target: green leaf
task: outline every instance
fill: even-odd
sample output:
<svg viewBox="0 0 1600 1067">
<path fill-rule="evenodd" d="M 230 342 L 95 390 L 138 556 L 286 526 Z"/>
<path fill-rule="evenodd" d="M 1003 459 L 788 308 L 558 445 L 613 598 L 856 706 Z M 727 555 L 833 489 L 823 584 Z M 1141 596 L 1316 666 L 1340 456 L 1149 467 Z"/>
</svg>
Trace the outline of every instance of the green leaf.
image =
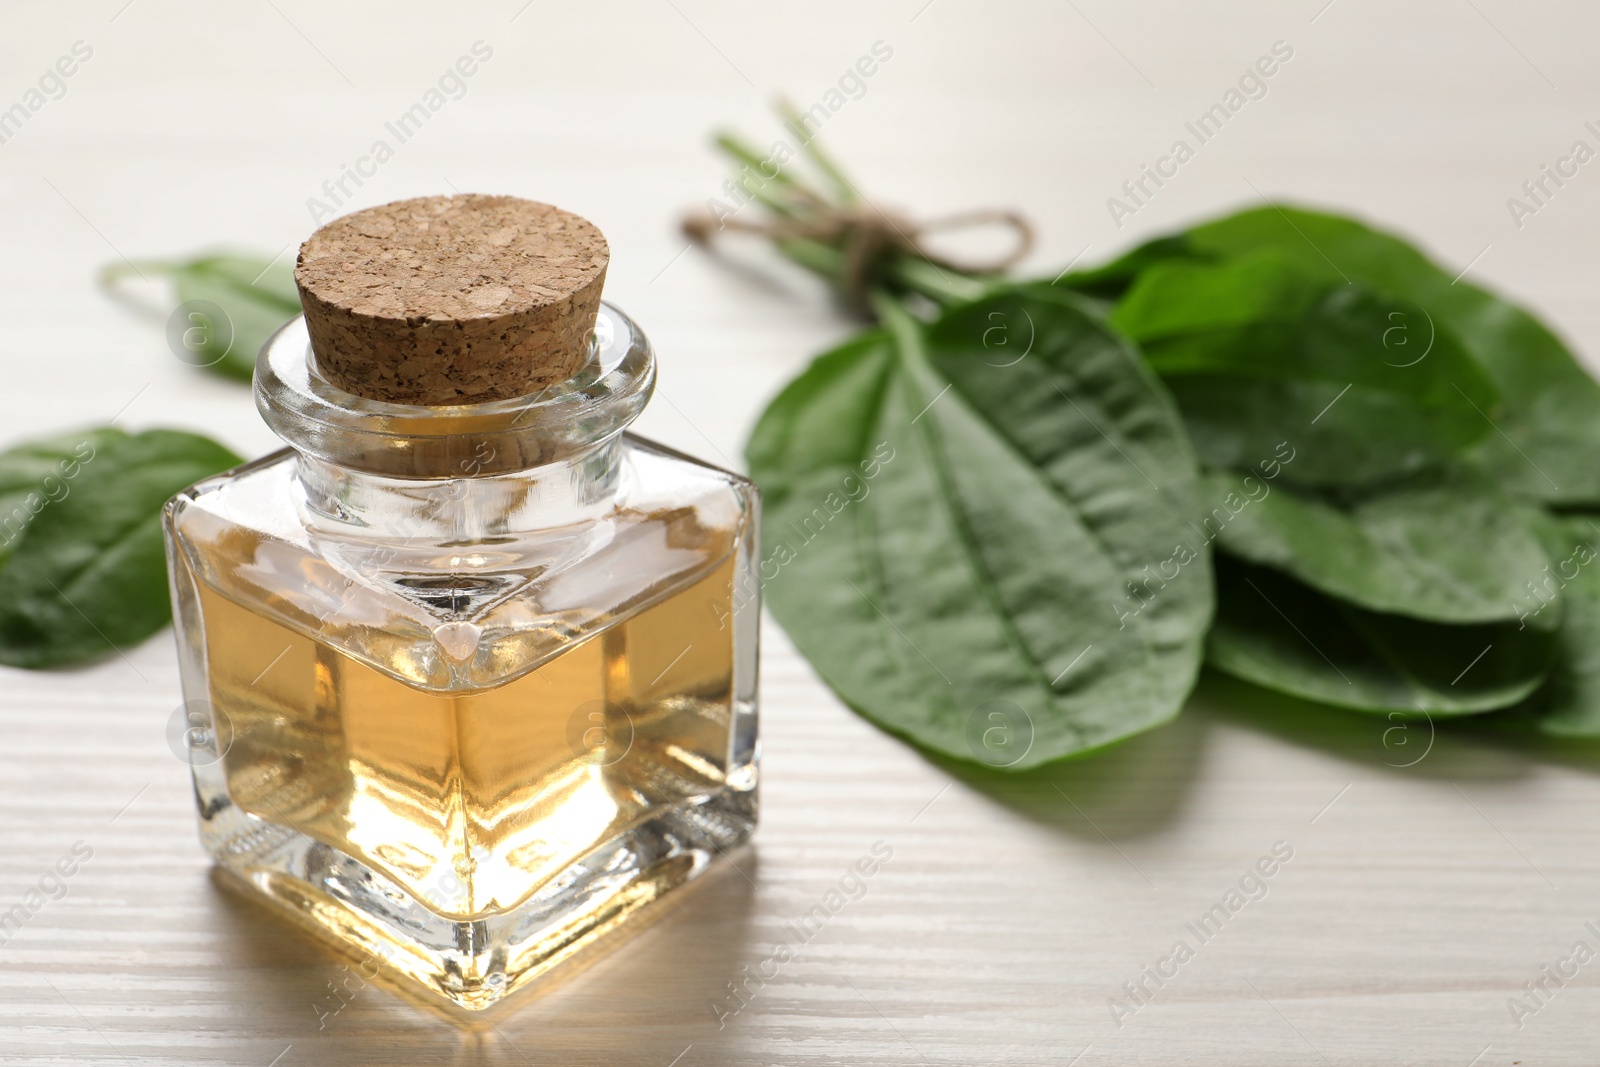
<svg viewBox="0 0 1600 1067">
<path fill-rule="evenodd" d="M 1152 265 L 1174 259 L 1201 258 L 1191 247 L 1186 234 L 1178 234 L 1155 239 L 1133 249 L 1119 258 L 1099 267 L 1066 273 L 1048 283 L 1099 298 L 1115 300 L 1121 297 L 1144 270 Z"/>
<path fill-rule="evenodd" d="M 1548 682 L 1528 703 L 1529 709 L 1543 714 L 1538 725 L 1543 732 L 1560 737 L 1600 737 L 1600 523 L 1592 516 L 1548 517 L 1541 529 L 1551 565 L 1530 585 L 1529 598 L 1553 599 L 1559 594 L 1564 608 L 1561 628 L 1557 636 L 1557 657 Z"/>
<path fill-rule="evenodd" d="M 0 564 L 1 568 L 35 515 L 72 491 L 72 483 L 86 461 L 91 461 L 100 449 L 124 436 L 121 431 L 107 427 L 23 443 L 0 453 Z"/>
<path fill-rule="evenodd" d="M 1512 706 L 1535 691 L 1548 673 L 1555 650 L 1555 634 L 1510 622 L 1455 626 L 1368 612 L 1329 598 L 1278 572 L 1217 554 L 1217 618 L 1207 641 L 1207 664 L 1243 680 L 1306 699 L 1363 711 L 1423 713 L 1442 716 L 1479 713 Z"/>
<path fill-rule="evenodd" d="M 1196 468 L 1171 403 L 1135 353 L 1078 300 L 1013 292 L 957 308 L 925 328 L 891 304 L 882 309 L 891 330 L 868 334 L 818 359 L 771 404 L 752 436 L 746 457 L 765 495 L 763 570 L 770 606 L 793 640 L 847 703 L 886 728 L 955 758 L 1016 770 L 1098 748 L 1171 718 L 1192 686 L 1211 609 L 1210 561 L 1183 523 L 1194 512 Z"/>
<path fill-rule="evenodd" d="M 1320 485 L 1352 485 L 1398 476 L 1453 459 L 1494 431 L 1487 414 L 1498 410 L 1498 391 L 1449 330 L 1438 327 L 1418 305 L 1318 275 L 1273 248 L 1217 263 L 1166 261 L 1147 268 L 1116 307 L 1111 321 L 1140 343 L 1150 364 L 1173 391 L 1202 460 L 1214 466 L 1247 467 L 1288 441 L 1302 457 L 1285 475 L 1291 480 Z"/>
<path fill-rule="evenodd" d="M 825 476 L 863 460 L 875 444 L 869 437 L 893 370 L 893 352 L 887 331 L 873 330 L 862 333 L 818 358 L 771 402 L 754 429 L 746 446 L 747 463 L 758 478 L 768 513 L 794 490 L 795 483 L 820 473 Z"/>
<path fill-rule="evenodd" d="M 1300 269 L 1293 260 L 1270 248 L 1218 263 L 1169 258 L 1149 264 L 1117 303 L 1111 316 L 1111 322 L 1142 344 L 1161 339 L 1267 323 L 1295 324 L 1308 316 L 1334 287 L 1318 274 Z M 1283 361 L 1273 353 L 1253 353 L 1244 358 L 1254 358 L 1270 369 Z M 1277 369 L 1283 375 L 1320 369 L 1290 365 Z M 1223 356 L 1224 366 L 1233 361 Z"/>
<path fill-rule="evenodd" d="M 1492 414 L 1497 431 L 1484 439 L 1478 457 L 1508 488 L 1523 495 L 1571 506 L 1600 503 L 1600 465 L 1591 461 L 1600 450 L 1600 388 L 1558 337 L 1532 314 L 1436 265 L 1407 241 L 1349 218 L 1286 206 L 1266 206 L 1226 217 L 1138 248 L 1102 271 L 1118 277 L 1174 257 L 1214 261 L 1271 248 L 1294 258 L 1301 267 L 1341 282 L 1353 281 L 1422 306 L 1436 324 L 1451 331 L 1499 389 L 1504 413 Z M 1084 276 L 1093 289 L 1096 271 L 1063 279 L 1064 285 Z M 1104 296 L 1105 284 L 1093 290 Z"/>
<path fill-rule="evenodd" d="M 1262 473 L 1212 472 L 1205 474 L 1206 501 L 1213 505 L 1201 521 L 1208 535 L 1233 556 L 1288 573 L 1316 590 L 1369 610 L 1444 623 L 1463 624 L 1518 620 L 1541 629 L 1554 629 L 1560 622 L 1559 600 L 1551 593 L 1552 606 L 1529 592 L 1528 585 L 1543 578 L 1548 559 L 1536 529 L 1541 518 L 1533 509 L 1506 496 L 1490 479 L 1462 474 L 1428 474 L 1372 492 L 1331 497 L 1275 484 Z"/>
<path fill-rule="evenodd" d="M 170 613 L 160 515 L 168 498 L 200 479 L 237 464 L 240 458 L 207 438 L 171 430 L 151 430 L 134 436 L 99 430 L 94 458 L 82 461 L 68 493 L 39 510 L 0 571 L 0 663 L 24 667 L 54 666 L 97 658 L 148 636 L 166 624 Z"/>
<path fill-rule="evenodd" d="M 271 334 L 302 310 L 291 267 L 260 256 L 216 252 L 177 262 L 141 262 L 137 270 L 169 277 L 185 318 L 175 326 L 183 360 L 231 378 L 248 381 L 253 377 L 257 354 Z M 110 282 L 127 276 L 131 269 L 118 264 L 105 273 Z"/>
</svg>

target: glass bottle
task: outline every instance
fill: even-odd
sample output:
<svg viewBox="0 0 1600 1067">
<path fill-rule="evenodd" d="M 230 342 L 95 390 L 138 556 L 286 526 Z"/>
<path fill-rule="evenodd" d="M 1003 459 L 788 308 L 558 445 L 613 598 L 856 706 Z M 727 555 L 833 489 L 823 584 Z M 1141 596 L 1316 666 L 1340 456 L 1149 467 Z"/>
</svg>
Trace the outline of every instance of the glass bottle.
<svg viewBox="0 0 1600 1067">
<path fill-rule="evenodd" d="M 290 447 L 198 484 L 169 502 L 165 524 L 183 688 L 196 730 L 190 753 L 203 843 L 224 872 L 364 960 L 375 959 L 467 1008 L 485 1008 L 623 922 L 751 835 L 757 817 L 757 492 L 745 479 L 624 432 L 651 395 L 656 365 L 645 336 L 617 308 L 602 304 L 581 371 L 533 397 L 431 407 L 367 399 L 341 390 L 321 373 L 302 317 L 270 339 L 259 357 L 254 391 L 261 414 Z"/>
</svg>

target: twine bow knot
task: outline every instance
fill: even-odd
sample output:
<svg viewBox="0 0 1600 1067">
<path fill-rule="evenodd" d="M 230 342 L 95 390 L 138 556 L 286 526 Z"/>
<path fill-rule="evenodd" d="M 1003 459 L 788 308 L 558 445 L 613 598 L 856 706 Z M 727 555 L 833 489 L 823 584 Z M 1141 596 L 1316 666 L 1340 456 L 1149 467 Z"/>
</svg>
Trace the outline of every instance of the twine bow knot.
<svg viewBox="0 0 1600 1067">
<path fill-rule="evenodd" d="M 683 223 L 684 234 L 697 243 L 708 245 L 719 230 L 731 230 L 766 237 L 775 241 L 809 240 L 835 246 L 844 257 L 837 281 L 841 293 L 855 306 L 867 306 L 877 270 L 885 258 L 900 253 L 966 276 L 997 274 L 1019 263 L 1032 249 L 1035 237 L 1032 225 L 1018 212 L 1000 209 L 981 209 L 920 221 L 902 214 L 862 204 L 836 204 L 808 196 L 804 213 L 757 221 L 705 214 L 688 217 Z M 1009 252 L 989 260 L 966 260 L 932 251 L 922 240 L 930 233 L 988 226 L 1007 226 L 1017 237 Z"/>
</svg>

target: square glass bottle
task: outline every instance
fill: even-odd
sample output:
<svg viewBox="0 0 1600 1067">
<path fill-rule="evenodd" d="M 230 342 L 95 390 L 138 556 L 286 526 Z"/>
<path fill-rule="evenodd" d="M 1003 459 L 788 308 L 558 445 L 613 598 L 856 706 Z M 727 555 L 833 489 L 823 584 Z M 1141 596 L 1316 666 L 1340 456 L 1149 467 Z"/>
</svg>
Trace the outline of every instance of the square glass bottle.
<svg viewBox="0 0 1600 1067">
<path fill-rule="evenodd" d="M 290 447 L 194 486 L 168 504 L 166 530 L 182 679 L 193 733 L 190 749 L 203 843 L 221 867 L 304 923 L 467 1008 L 485 1008 L 696 875 L 753 831 L 757 810 L 757 493 L 746 480 L 623 432 L 649 399 L 656 368 L 647 340 L 619 310 L 602 304 L 579 372 L 537 394 L 469 404 L 403 404 L 352 395 L 323 375 L 303 317 L 282 328 L 260 354 L 255 385 L 258 408 Z"/>
</svg>

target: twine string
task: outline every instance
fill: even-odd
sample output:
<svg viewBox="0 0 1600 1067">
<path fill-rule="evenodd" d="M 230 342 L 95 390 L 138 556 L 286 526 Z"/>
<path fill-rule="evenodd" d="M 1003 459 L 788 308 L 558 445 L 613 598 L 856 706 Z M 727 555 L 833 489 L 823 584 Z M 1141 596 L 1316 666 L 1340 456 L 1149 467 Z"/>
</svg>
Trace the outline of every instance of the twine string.
<svg viewBox="0 0 1600 1067">
<path fill-rule="evenodd" d="M 905 254 L 962 275 L 998 274 L 1019 263 L 1032 249 L 1036 234 L 1030 222 L 1018 212 L 1000 209 L 979 209 L 920 221 L 865 205 L 834 205 L 810 195 L 808 212 L 802 217 L 755 220 L 697 215 L 683 221 L 684 234 L 698 243 L 709 244 L 719 230 L 730 230 L 775 240 L 808 239 L 840 247 L 844 257 L 838 284 L 845 295 L 858 303 L 866 303 L 878 265 L 890 254 Z M 932 233 L 985 227 L 1000 226 L 1011 229 L 1016 241 L 1007 253 L 988 259 L 966 259 L 934 252 L 924 242 L 924 237 Z"/>
</svg>

